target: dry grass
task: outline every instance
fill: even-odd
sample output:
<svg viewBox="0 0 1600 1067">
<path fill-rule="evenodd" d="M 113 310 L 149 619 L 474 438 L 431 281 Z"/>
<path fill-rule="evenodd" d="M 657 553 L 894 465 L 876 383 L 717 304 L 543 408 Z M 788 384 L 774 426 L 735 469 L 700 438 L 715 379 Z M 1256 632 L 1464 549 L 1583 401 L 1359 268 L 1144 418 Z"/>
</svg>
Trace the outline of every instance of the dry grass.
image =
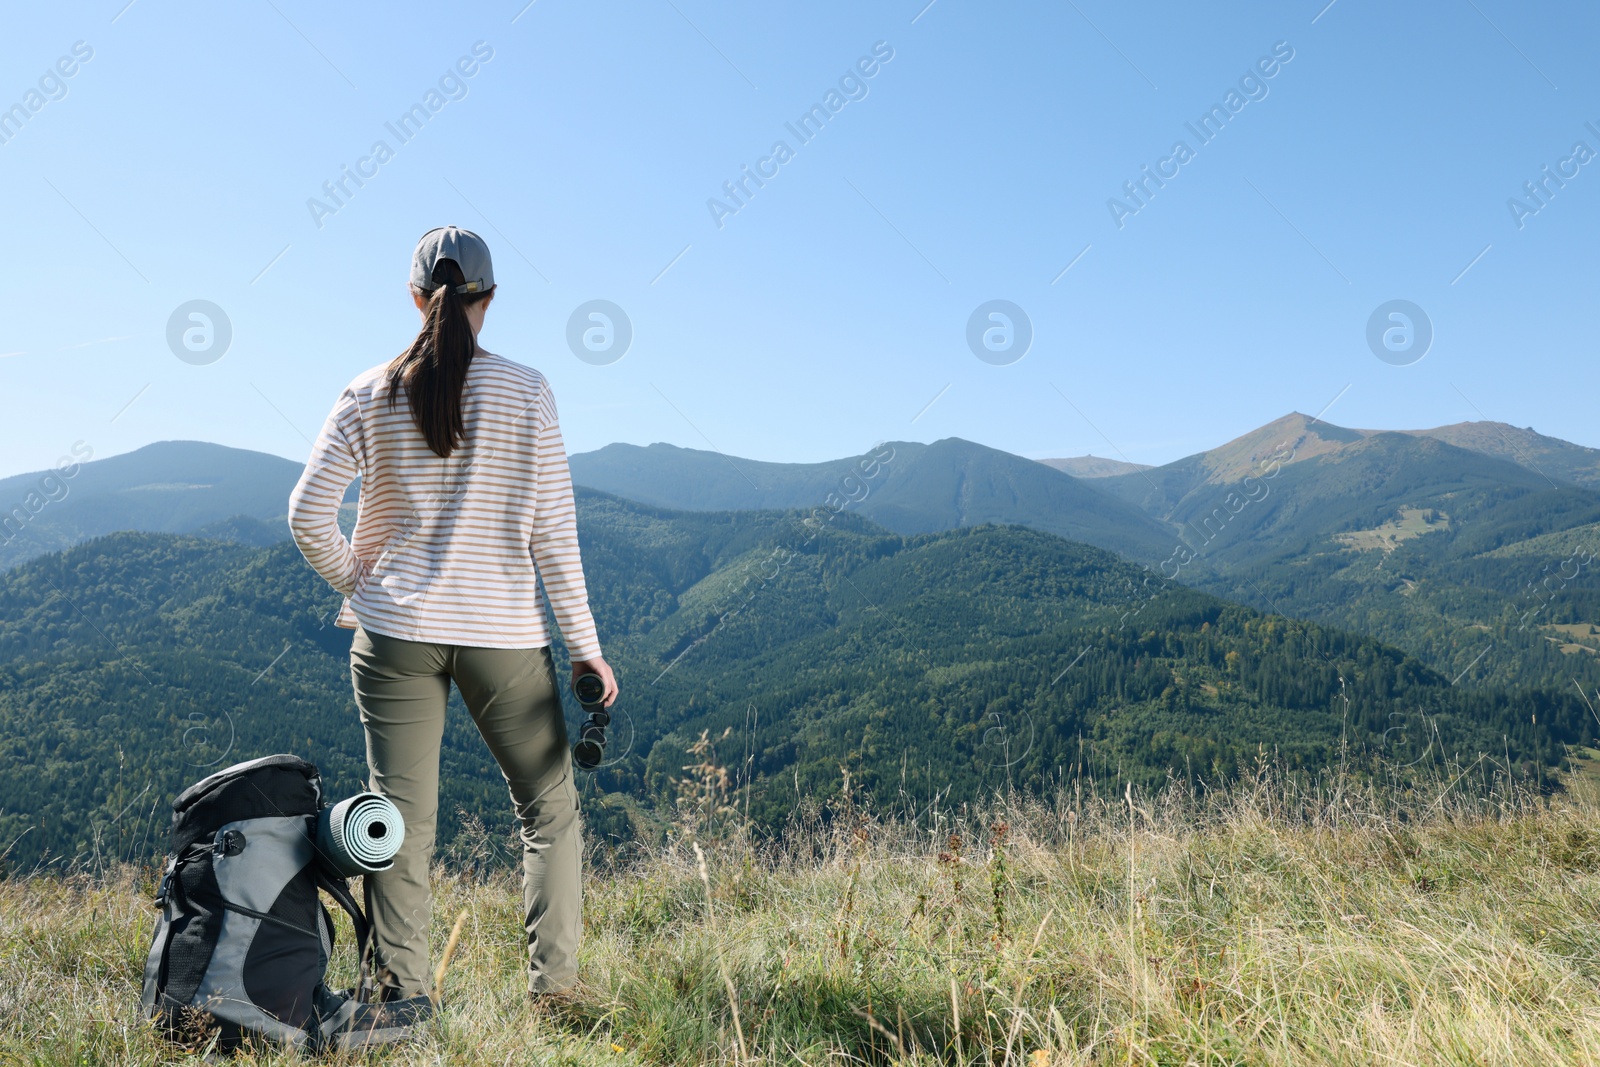
<svg viewBox="0 0 1600 1067">
<path fill-rule="evenodd" d="M 750 848 L 735 825 L 691 821 L 708 859 L 703 873 L 691 844 L 668 847 L 591 877 L 586 891 L 585 994 L 567 1010 L 537 1011 L 524 1000 L 518 888 L 508 875 L 437 877 L 436 952 L 459 909 L 471 914 L 446 986 L 447 1011 L 416 1044 L 367 1056 L 397 1063 L 1132 1064 L 1591 1064 L 1600 1062 L 1600 843 L 1594 802 L 1576 795 L 1549 800 L 1496 790 L 1494 781 L 1405 797 L 1302 791 L 1261 776 L 1222 795 L 998 802 L 993 812 L 926 812 L 917 820 L 877 820 L 847 809 L 798 820 L 783 842 Z M 137 987 L 151 917 L 149 876 L 125 870 L 101 878 L 56 876 L 0 882 L 0 1061 L 35 1064 L 174 1063 L 186 1055 L 147 1034 L 136 1015 Z M 297 1058 L 269 1052 L 260 1063 Z"/>
</svg>

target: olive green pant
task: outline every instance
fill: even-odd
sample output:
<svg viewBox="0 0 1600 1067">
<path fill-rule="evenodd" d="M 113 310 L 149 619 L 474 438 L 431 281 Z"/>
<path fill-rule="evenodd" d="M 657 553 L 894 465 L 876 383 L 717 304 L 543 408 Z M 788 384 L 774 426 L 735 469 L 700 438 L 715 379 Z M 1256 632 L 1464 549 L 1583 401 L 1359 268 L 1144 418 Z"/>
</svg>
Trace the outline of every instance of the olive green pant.
<svg viewBox="0 0 1600 1067">
<path fill-rule="evenodd" d="M 431 990 L 429 934 L 433 909 L 428 874 L 435 843 L 441 742 L 452 679 L 508 783 L 523 848 L 524 908 L 531 992 L 566 988 L 575 982 L 581 921 L 581 848 L 578 795 L 573 780 L 568 739 L 549 648 L 501 649 L 412 642 L 357 628 L 351 648 L 351 674 L 366 740 L 371 789 L 396 804 L 405 821 L 405 839 L 391 869 L 366 876 L 366 900 L 373 927 L 378 980 L 386 996 L 414 996 Z"/>
</svg>

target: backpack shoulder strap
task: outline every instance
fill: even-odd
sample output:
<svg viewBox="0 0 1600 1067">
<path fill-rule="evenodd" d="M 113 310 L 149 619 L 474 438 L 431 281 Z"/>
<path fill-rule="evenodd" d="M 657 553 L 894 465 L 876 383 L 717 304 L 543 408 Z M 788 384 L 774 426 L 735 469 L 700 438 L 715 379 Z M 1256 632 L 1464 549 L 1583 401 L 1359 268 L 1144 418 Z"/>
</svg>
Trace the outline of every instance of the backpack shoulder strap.
<svg viewBox="0 0 1600 1067">
<path fill-rule="evenodd" d="M 352 895 L 345 878 L 332 875 L 318 864 L 316 876 L 318 886 L 329 894 L 350 917 L 356 933 L 359 967 L 356 994 L 357 1000 L 365 1000 L 369 990 L 370 980 L 370 964 L 373 947 L 371 924 Z"/>
</svg>

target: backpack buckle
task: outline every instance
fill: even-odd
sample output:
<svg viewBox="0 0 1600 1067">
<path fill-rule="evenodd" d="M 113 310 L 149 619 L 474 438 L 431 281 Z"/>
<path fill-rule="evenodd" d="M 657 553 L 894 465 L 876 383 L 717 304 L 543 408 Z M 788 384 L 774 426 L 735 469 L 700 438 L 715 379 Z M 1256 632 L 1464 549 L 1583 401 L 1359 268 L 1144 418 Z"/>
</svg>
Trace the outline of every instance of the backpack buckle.
<svg viewBox="0 0 1600 1067">
<path fill-rule="evenodd" d="M 165 904 L 168 898 L 170 885 L 177 866 L 177 859 L 174 857 L 169 859 L 157 889 L 154 902 L 158 906 Z"/>
<path fill-rule="evenodd" d="M 246 838 L 243 832 L 238 830 L 228 830 L 216 836 L 213 851 L 215 855 L 229 857 L 238 855 L 243 852 L 246 846 Z"/>
</svg>

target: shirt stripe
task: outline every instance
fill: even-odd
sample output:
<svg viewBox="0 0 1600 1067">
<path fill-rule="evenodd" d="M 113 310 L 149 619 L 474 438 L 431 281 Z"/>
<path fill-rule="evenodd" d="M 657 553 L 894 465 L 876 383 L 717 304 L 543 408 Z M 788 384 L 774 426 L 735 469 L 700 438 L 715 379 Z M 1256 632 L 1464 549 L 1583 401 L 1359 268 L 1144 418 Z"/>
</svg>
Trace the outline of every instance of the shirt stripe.
<svg viewBox="0 0 1600 1067">
<path fill-rule="evenodd" d="M 498 648 L 534 648 L 551 643 L 539 581 L 573 660 L 598 658 L 602 651 L 589 607 L 577 535 L 575 503 L 554 397 L 542 373 L 479 348 L 469 367 L 462 394 L 463 441 L 447 460 L 433 453 L 413 420 L 403 386 L 397 385 L 391 408 L 386 363 L 362 373 L 344 390 L 324 425 L 288 505 L 291 531 L 304 557 L 344 598 L 336 623 L 408 640 Z M 345 493 L 358 474 L 362 480 L 356 525 L 348 541 L 339 529 L 336 512 Z"/>
</svg>

